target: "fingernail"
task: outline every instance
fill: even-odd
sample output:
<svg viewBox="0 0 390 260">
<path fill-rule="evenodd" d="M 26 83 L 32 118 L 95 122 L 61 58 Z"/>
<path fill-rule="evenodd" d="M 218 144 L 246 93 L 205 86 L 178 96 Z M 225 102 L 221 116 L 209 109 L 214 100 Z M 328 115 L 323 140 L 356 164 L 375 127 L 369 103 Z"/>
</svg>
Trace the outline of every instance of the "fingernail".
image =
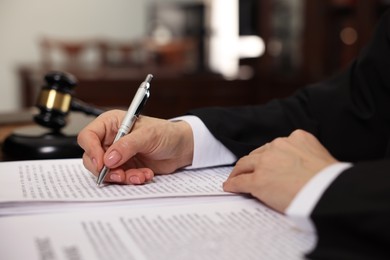
<svg viewBox="0 0 390 260">
<path fill-rule="evenodd" d="M 152 178 L 151 173 L 147 171 L 146 173 L 145 171 L 145 178 L 149 180 Z"/>
<path fill-rule="evenodd" d="M 138 176 L 131 176 L 130 179 L 131 183 L 136 184 L 141 184 L 141 182 Z"/>
<path fill-rule="evenodd" d="M 110 176 L 110 180 L 116 182 L 121 182 L 122 180 L 121 176 L 118 174 L 111 174 Z"/>
<path fill-rule="evenodd" d="M 117 163 L 121 160 L 121 155 L 116 151 L 114 150 L 110 152 L 107 158 L 106 162 L 106 166 L 110 167 L 111 166 L 115 165 Z"/>
</svg>

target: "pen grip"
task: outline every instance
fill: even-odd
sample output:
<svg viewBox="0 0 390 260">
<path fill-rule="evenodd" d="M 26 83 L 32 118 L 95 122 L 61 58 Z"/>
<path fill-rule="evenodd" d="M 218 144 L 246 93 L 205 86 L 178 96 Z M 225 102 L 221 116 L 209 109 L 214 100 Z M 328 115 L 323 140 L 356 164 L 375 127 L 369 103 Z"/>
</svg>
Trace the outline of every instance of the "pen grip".
<svg viewBox="0 0 390 260">
<path fill-rule="evenodd" d="M 117 141 L 124 136 L 129 133 L 133 126 L 137 118 L 136 114 L 135 116 L 134 114 L 130 119 L 126 120 L 124 120 L 125 122 L 121 124 L 121 125 L 113 142 L 115 142 Z"/>
<path fill-rule="evenodd" d="M 113 142 L 114 143 L 117 141 L 125 135 L 128 134 L 126 132 L 122 131 L 118 131 L 118 132 Z"/>
</svg>

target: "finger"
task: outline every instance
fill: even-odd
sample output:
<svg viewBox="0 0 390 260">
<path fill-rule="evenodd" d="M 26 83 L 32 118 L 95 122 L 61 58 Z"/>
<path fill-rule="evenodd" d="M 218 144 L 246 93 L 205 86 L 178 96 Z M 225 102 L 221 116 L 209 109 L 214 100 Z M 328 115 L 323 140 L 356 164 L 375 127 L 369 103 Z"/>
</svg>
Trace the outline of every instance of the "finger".
<svg viewBox="0 0 390 260">
<path fill-rule="evenodd" d="M 245 174 L 239 175 L 229 179 L 223 183 L 223 190 L 228 192 L 239 193 L 251 193 L 253 184 L 253 174 L 247 173 L 249 174 Z"/>
<path fill-rule="evenodd" d="M 92 160 L 96 162 L 98 169 L 102 168 L 103 164 L 103 156 L 105 152 L 105 147 L 109 145 L 106 144 L 108 141 L 110 145 L 115 135 L 115 131 L 118 127 L 118 118 L 111 115 L 119 112 L 116 111 L 112 111 L 104 113 L 95 120 L 88 124 L 85 128 L 81 130 L 77 137 L 77 141 L 80 146 L 84 151 L 87 156 Z"/>
<path fill-rule="evenodd" d="M 298 146 L 299 145 L 300 145 L 305 148 L 309 148 L 313 146 L 313 145 L 316 147 L 322 147 L 321 143 L 319 141 L 315 136 L 310 133 L 303 130 L 298 129 L 291 133 L 288 139 L 291 143 Z"/>
<path fill-rule="evenodd" d="M 111 182 L 125 184 L 131 184 L 136 185 L 143 184 L 149 182 L 153 179 L 154 175 L 153 171 L 151 169 L 145 168 L 140 168 L 136 169 L 129 169 L 125 171 L 121 170 L 123 169 L 118 169 L 110 170 L 106 178 L 106 181 Z"/>
<path fill-rule="evenodd" d="M 84 151 L 85 156 L 82 157 L 84 158 L 88 158 L 92 161 L 93 160 L 102 165 L 103 164 L 102 159 L 103 159 L 104 151 L 101 143 L 101 139 L 99 137 L 94 131 L 90 131 L 89 129 L 83 129 L 79 134 L 77 138 L 77 141 L 80 146 Z"/>
<path fill-rule="evenodd" d="M 83 155 L 83 164 L 86 169 L 96 176 L 98 175 L 98 172 L 99 168 L 97 162 L 94 158 L 89 157 L 85 152 Z"/>
<path fill-rule="evenodd" d="M 118 130 L 120 123 L 120 121 L 125 112 L 118 110 L 112 110 L 99 115 L 95 120 L 88 124 L 85 128 L 81 130 L 77 137 L 77 141 L 80 146 L 91 159 L 95 160 L 100 170 L 103 166 L 103 158 L 106 148 L 111 145 Z"/>
<path fill-rule="evenodd" d="M 147 168 L 140 168 L 136 169 L 130 169 L 126 171 L 126 176 L 125 183 L 128 184 L 143 184 L 152 180 L 154 175 L 153 171 L 151 169 Z"/>
<path fill-rule="evenodd" d="M 104 181 L 113 183 L 124 184 L 125 178 L 125 173 L 123 169 L 110 169 L 105 177 Z"/>
<path fill-rule="evenodd" d="M 295 130 L 288 136 L 294 140 L 299 141 L 304 141 L 309 139 L 311 140 L 315 139 L 316 141 L 316 137 L 312 136 L 314 135 L 306 131 L 301 129 L 296 129 L 298 130 Z"/>
<path fill-rule="evenodd" d="M 135 130 L 120 139 L 116 142 L 111 145 L 107 150 L 104 157 L 104 162 L 108 167 L 113 168 L 117 167 L 123 164 L 132 158 L 138 153 L 147 153 L 149 149 L 149 145 L 154 143 L 152 136 L 147 134 L 149 132 L 139 130 Z"/>
<path fill-rule="evenodd" d="M 317 138 L 310 133 L 303 130 L 294 130 L 296 131 L 292 132 L 288 138 L 288 142 L 294 147 L 297 152 L 302 155 L 309 154 L 315 154 L 318 152 L 322 153 L 326 151 L 327 152 L 325 148 L 320 143 Z"/>
<path fill-rule="evenodd" d="M 289 140 L 295 147 L 299 149 L 300 154 L 309 158 L 313 161 L 312 157 L 315 156 L 321 161 L 327 163 L 325 164 L 333 163 L 337 161 L 330 153 L 320 142 L 315 136 L 310 133 L 306 132 L 302 130 L 296 130 L 290 135 Z"/>
<path fill-rule="evenodd" d="M 255 166 L 254 162 L 258 156 L 259 155 L 253 154 L 251 155 L 245 156 L 238 160 L 232 171 L 229 176 L 228 179 L 235 177 L 242 174 L 249 173 L 254 171 L 254 166 Z"/>
<path fill-rule="evenodd" d="M 107 115 L 103 114 L 97 118 L 93 121 L 89 123 L 86 127 L 82 129 L 78 135 L 77 139 L 78 143 L 87 153 L 92 152 L 93 152 L 94 146 L 91 145 L 91 141 L 94 144 L 98 143 L 100 147 L 101 145 L 101 141 L 106 138 L 104 137 L 108 134 L 106 130 L 110 128 L 106 126 L 105 120 L 106 122 L 106 119 Z M 111 119 L 107 122 L 109 125 L 112 120 Z"/>
</svg>

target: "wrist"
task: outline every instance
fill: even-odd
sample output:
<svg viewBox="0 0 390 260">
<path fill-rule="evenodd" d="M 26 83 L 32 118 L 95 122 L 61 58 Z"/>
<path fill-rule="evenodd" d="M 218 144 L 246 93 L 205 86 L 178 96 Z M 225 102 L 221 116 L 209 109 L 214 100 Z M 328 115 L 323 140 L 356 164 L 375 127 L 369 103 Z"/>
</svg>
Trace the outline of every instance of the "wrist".
<svg viewBox="0 0 390 260">
<path fill-rule="evenodd" d="M 171 138 L 176 138 L 177 142 L 178 142 L 176 147 L 175 147 L 177 154 L 178 160 L 178 168 L 180 168 L 191 165 L 193 160 L 194 145 L 194 141 L 192 129 L 190 125 L 187 122 L 183 121 L 176 121 L 172 123 L 175 128 L 173 132 L 176 136 L 175 136 Z"/>
</svg>

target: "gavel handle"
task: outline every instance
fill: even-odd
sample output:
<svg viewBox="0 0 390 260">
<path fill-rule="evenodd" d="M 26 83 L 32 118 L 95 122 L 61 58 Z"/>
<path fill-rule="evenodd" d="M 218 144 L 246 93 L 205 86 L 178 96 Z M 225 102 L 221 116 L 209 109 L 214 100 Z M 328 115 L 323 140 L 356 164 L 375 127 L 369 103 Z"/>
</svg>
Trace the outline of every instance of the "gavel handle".
<svg viewBox="0 0 390 260">
<path fill-rule="evenodd" d="M 73 111 L 79 111 L 84 113 L 88 115 L 98 116 L 101 114 L 106 111 L 106 110 L 93 106 L 82 101 L 78 99 L 74 98 L 72 98 L 70 109 Z"/>
</svg>

